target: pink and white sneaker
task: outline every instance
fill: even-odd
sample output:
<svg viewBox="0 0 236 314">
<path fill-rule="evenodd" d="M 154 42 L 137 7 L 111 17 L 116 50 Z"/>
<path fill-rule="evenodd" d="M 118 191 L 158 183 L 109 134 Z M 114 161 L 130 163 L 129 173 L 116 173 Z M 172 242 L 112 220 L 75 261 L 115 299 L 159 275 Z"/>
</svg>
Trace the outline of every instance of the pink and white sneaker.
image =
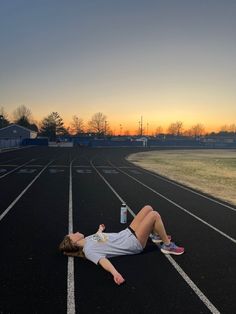
<svg viewBox="0 0 236 314">
<path fill-rule="evenodd" d="M 162 243 L 161 249 L 162 253 L 167 254 L 180 255 L 184 253 L 184 248 L 182 247 L 177 246 L 174 242 L 170 242 L 170 244 L 169 245 L 163 244 Z"/>
</svg>

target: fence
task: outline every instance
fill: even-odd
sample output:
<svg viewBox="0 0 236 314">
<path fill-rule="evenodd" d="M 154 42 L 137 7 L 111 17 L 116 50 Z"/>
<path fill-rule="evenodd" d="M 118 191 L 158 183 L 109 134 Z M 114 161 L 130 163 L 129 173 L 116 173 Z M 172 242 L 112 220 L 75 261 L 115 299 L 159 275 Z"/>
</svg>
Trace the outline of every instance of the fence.
<svg viewBox="0 0 236 314">
<path fill-rule="evenodd" d="M 0 138 L 0 150 L 3 149 L 5 149 L 15 147 L 19 147 L 21 144 L 21 139 L 19 138 L 10 139 Z"/>
</svg>

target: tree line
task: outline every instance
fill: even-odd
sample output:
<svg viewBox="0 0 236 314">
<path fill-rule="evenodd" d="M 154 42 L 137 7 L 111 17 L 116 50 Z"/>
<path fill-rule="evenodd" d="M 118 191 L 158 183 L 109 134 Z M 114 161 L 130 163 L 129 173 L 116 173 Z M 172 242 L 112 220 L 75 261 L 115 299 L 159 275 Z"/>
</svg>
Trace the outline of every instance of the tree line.
<svg viewBox="0 0 236 314">
<path fill-rule="evenodd" d="M 21 105 L 14 110 L 12 114 L 12 119 L 10 119 L 3 106 L 0 109 L 0 129 L 14 123 L 38 132 L 39 136 L 45 136 L 54 141 L 57 137 L 69 135 L 79 135 L 90 134 L 98 136 L 111 136 L 113 135 L 106 115 L 100 112 L 95 113 L 87 123 L 85 124 L 84 120 L 76 115 L 73 116 L 69 126 L 65 127 L 63 119 L 58 112 L 52 112 L 49 114 L 38 123 L 33 120 L 31 110 L 24 105 Z M 194 125 L 188 129 L 184 129 L 184 125 L 182 121 L 177 121 L 170 124 L 165 133 L 162 126 L 157 126 L 154 133 L 150 135 L 157 136 L 163 134 L 175 136 L 180 136 L 199 137 L 207 134 L 206 133 L 204 125 L 200 123 Z M 223 133 L 226 134 L 231 133 L 236 134 L 236 124 L 222 126 L 218 134 Z M 135 135 L 148 136 L 148 123 L 146 128 L 138 128 Z M 122 134 L 122 128 L 120 124 L 120 135 L 130 135 L 130 132 L 127 130 Z M 209 134 L 217 134 L 213 132 Z"/>
<path fill-rule="evenodd" d="M 84 120 L 75 115 L 73 116 L 69 127 L 65 127 L 63 119 L 58 112 L 52 112 L 49 114 L 38 123 L 34 121 L 32 115 L 31 110 L 24 105 L 21 105 L 14 110 L 12 114 L 12 119 L 10 119 L 3 106 L 0 109 L 0 128 L 6 127 L 12 123 L 14 123 L 32 130 L 38 132 L 39 136 L 45 136 L 54 141 L 57 137 L 61 136 L 72 135 L 82 135 L 88 133 L 99 135 L 112 135 L 107 118 L 104 114 L 100 112 L 96 113 L 92 116 L 90 122 L 89 120 L 86 127 L 84 121 Z"/>
</svg>

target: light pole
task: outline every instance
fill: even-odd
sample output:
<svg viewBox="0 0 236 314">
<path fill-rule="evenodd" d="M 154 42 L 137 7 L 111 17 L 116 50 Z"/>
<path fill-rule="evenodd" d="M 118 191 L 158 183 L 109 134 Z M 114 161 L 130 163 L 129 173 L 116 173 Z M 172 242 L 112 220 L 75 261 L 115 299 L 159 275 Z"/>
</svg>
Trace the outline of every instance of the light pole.
<svg viewBox="0 0 236 314">
<path fill-rule="evenodd" d="M 105 120 L 104 133 L 104 137 L 106 135 L 107 127 L 107 121 Z"/>
<path fill-rule="evenodd" d="M 0 128 L 3 128 L 3 117 L 4 119 L 3 115 L 0 115 Z"/>
<path fill-rule="evenodd" d="M 143 133 L 143 118 L 141 115 L 140 128 L 140 134 L 142 137 Z"/>
<path fill-rule="evenodd" d="M 120 137 L 122 134 L 122 124 L 120 124 Z"/>
</svg>

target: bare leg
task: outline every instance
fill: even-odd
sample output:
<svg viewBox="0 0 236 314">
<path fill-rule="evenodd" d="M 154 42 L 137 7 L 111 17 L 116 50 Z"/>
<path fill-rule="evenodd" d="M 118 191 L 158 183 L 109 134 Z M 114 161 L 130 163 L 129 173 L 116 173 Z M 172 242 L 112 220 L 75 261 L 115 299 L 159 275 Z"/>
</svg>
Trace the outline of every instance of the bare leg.
<svg viewBox="0 0 236 314">
<path fill-rule="evenodd" d="M 154 210 L 153 209 L 151 206 L 147 205 L 145 206 L 140 210 L 131 223 L 130 226 L 135 232 L 139 226 L 147 215 Z"/>
<path fill-rule="evenodd" d="M 168 245 L 170 242 L 166 233 L 161 217 L 158 212 L 152 210 L 147 214 L 139 224 L 135 230 L 136 235 L 140 242 L 143 247 L 145 247 L 149 236 L 152 231 L 153 233 L 153 231 L 158 234 L 164 243 Z M 132 223 L 131 226 L 132 228 Z"/>
</svg>

